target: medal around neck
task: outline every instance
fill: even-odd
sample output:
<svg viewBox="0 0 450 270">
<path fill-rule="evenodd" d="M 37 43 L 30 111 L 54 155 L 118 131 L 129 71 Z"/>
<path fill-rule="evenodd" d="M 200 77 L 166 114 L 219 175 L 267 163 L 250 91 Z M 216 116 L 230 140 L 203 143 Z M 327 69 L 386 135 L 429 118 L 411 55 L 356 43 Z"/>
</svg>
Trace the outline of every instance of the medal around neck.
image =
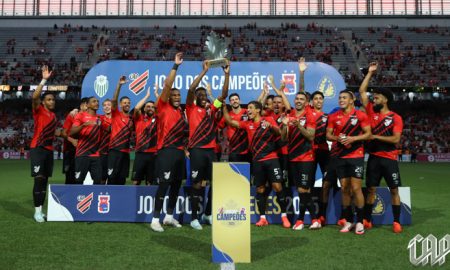
<svg viewBox="0 0 450 270">
<path fill-rule="evenodd" d="M 209 61 L 210 65 L 210 67 L 214 67 L 225 66 L 227 62 L 226 57 L 228 52 L 225 40 L 218 35 L 214 32 L 211 32 L 207 38 L 204 48 L 205 50 L 205 56 L 208 61 Z"/>
</svg>

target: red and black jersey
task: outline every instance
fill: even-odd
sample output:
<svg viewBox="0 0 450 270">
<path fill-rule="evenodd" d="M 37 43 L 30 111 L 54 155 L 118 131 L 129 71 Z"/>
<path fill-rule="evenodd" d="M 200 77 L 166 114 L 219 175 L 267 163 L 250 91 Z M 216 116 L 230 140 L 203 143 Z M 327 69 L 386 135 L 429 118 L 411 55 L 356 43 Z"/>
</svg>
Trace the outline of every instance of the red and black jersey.
<svg viewBox="0 0 450 270">
<path fill-rule="evenodd" d="M 275 136 L 271 128 L 266 127 L 265 125 L 261 125 L 262 121 L 264 120 L 268 122 L 273 126 L 277 126 L 277 124 L 272 117 L 261 117 L 258 122 L 250 121 L 239 121 L 239 128 L 245 129 L 247 133 L 250 146 L 250 150 L 252 154 L 253 161 L 263 161 L 278 158 L 276 150 L 275 141 Z"/>
<path fill-rule="evenodd" d="M 134 119 L 136 134 L 136 152 L 156 152 L 157 140 L 157 122 L 155 117 L 150 117 L 145 114 L 140 114 L 136 116 L 135 115 Z"/>
<path fill-rule="evenodd" d="M 169 102 L 165 102 L 159 98 L 157 105 L 157 149 L 159 150 L 163 148 L 175 148 L 183 150 L 184 144 L 184 132 L 187 125 L 182 109 L 173 107 Z"/>
<path fill-rule="evenodd" d="M 31 148 L 42 147 L 48 150 L 53 151 L 53 142 L 55 138 L 55 132 L 57 124 L 56 117 L 54 113 L 48 110 L 41 104 L 37 108 L 33 110 L 34 128 L 34 132 L 30 147 Z"/>
<path fill-rule="evenodd" d="M 231 155 L 231 153 L 242 154 L 247 154 L 249 146 L 248 138 L 245 129 L 241 129 L 235 128 L 231 126 L 226 126 L 226 135 L 228 139 L 229 143 L 229 151 Z M 241 108 L 238 114 L 230 110 L 229 115 L 234 121 L 248 121 L 247 110 Z M 221 123 L 225 121 L 223 118 Z"/>
<path fill-rule="evenodd" d="M 131 116 L 120 111 L 116 108 L 112 110 L 111 125 L 111 129 L 109 149 L 112 150 L 117 150 L 128 153 L 130 152 L 130 145 L 131 135 L 133 127 L 133 124 Z"/>
<path fill-rule="evenodd" d="M 298 126 L 293 126 L 290 121 L 289 121 L 288 128 L 288 151 L 289 161 L 296 162 L 310 162 L 314 161 L 313 143 L 305 138 L 301 133 Z M 299 123 L 299 124 L 305 128 L 315 129 L 316 127 L 315 118 L 309 111 L 305 110 L 302 114 L 298 115 L 293 110 L 289 116 L 289 120 L 293 119 L 296 119 Z"/>
<path fill-rule="evenodd" d="M 189 127 L 189 139 L 188 148 L 216 148 L 216 142 L 217 124 L 215 120 L 215 114 L 218 109 L 212 104 L 210 108 L 206 109 L 201 107 L 194 104 L 186 105 L 186 111 Z"/>
<path fill-rule="evenodd" d="M 73 124 L 74 118 L 75 117 L 70 114 L 69 113 L 65 119 L 63 126 L 63 130 L 65 130 L 66 134 L 69 136 L 71 128 Z M 71 143 L 66 139 L 64 139 L 63 150 L 64 153 L 71 152 L 75 152 L 75 148 L 72 143 Z"/>
<path fill-rule="evenodd" d="M 73 124 L 74 127 L 78 127 L 89 121 L 95 123 L 95 125 L 90 125 L 84 126 L 81 130 L 78 135 L 78 144 L 77 144 L 75 156 L 78 157 L 84 156 L 97 157 L 99 156 L 99 148 L 100 144 L 102 124 L 99 115 L 92 115 L 86 112 L 80 112 L 75 116 Z"/>
<path fill-rule="evenodd" d="M 390 111 L 386 114 L 376 113 L 373 110 L 373 104 L 369 103 L 366 109 L 371 125 L 373 135 L 388 136 L 393 136 L 394 133 L 402 133 L 403 127 L 403 121 L 401 117 L 394 112 Z M 367 149 L 370 154 L 388 159 L 397 160 L 398 151 L 394 144 L 388 143 L 377 140 L 373 140 L 368 142 Z"/>
<path fill-rule="evenodd" d="M 326 138 L 326 132 L 328 120 L 328 114 L 314 110 L 315 111 L 311 111 L 311 113 L 315 119 L 316 128 L 315 128 L 314 149 L 326 150 L 328 152 L 329 148 Z"/>
<path fill-rule="evenodd" d="M 109 151 L 109 147 L 111 130 L 111 122 L 112 122 L 111 118 L 106 116 L 107 115 L 100 115 L 100 118 L 102 122 L 102 126 L 101 139 L 99 149 L 100 154 L 106 155 Z"/>
<path fill-rule="evenodd" d="M 332 128 L 335 136 L 345 135 L 346 136 L 357 136 L 362 134 L 362 128 L 366 127 L 371 125 L 367 116 L 364 112 L 357 110 L 353 107 L 352 111 L 347 114 L 345 114 L 342 109 L 329 116 L 327 128 Z M 364 150 L 362 141 L 358 141 L 346 146 L 336 141 L 332 143 L 331 152 L 331 156 L 335 157 L 348 158 L 359 158 L 364 156 Z"/>
<path fill-rule="evenodd" d="M 281 136 L 276 136 L 275 140 L 276 146 L 278 153 L 284 155 L 288 155 L 288 143 L 285 141 L 283 141 L 281 140 Z M 281 127 L 282 122 L 281 121 L 282 117 L 280 117 L 287 114 L 283 113 L 280 113 L 276 114 L 275 112 L 271 110 L 267 110 L 265 116 L 273 118 L 279 127 Z"/>
</svg>

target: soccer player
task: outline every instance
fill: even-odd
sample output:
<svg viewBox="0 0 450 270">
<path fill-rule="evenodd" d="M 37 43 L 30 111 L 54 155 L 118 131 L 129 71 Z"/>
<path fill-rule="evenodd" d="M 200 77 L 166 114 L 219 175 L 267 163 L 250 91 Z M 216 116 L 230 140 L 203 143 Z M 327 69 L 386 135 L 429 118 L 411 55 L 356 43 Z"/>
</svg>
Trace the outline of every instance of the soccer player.
<svg viewBox="0 0 450 270">
<path fill-rule="evenodd" d="M 52 73 L 47 66 L 42 66 L 42 80 L 32 95 L 32 110 L 34 121 L 34 132 L 30 147 L 31 171 L 31 175 L 34 179 L 33 194 L 33 198 L 35 209 L 34 218 L 37 223 L 45 222 L 45 216 L 42 211 L 42 207 L 45 201 L 48 178 L 52 176 L 53 166 L 53 142 L 56 136 L 61 135 L 56 130 L 57 122 L 55 114 L 51 111 L 55 108 L 55 96 L 51 93 L 47 92 L 43 95 L 41 100 L 40 96 L 44 85 L 50 77 Z"/>
<path fill-rule="evenodd" d="M 227 126 L 226 131 L 226 135 L 229 142 L 229 162 L 249 162 L 250 160 L 248 148 L 249 144 L 247 135 L 244 129 L 235 128 L 231 126 Z M 240 96 L 236 93 L 234 93 L 229 96 L 229 102 L 231 106 L 231 110 L 228 113 L 232 120 L 239 121 L 248 121 L 247 109 L 241 107 L 240 102 Z M 221 121 L 225 122 L 224 117 Z"/>
<path fill-rule="evenodd" d="M 77 109 L 72 110 L 67 116 L 65 120 L 63 125 L 62 134 L 61 134 L 64 139 L 63 152 L 63 174 L 65 174 L 65 184 L 75 184 L 75 151 L 77 144 L 77 139 L 70 136 L 70 131 L 77 113 L 87 110 L 87 104 L 88 98 L 82 98 L 80 103 L 79 110 Z"/>
<path fill-rule="evenodd" d="M 306 209 L 310 212 L 311 220 L 311 224 L 310 229 L 320 229 L 321 225 L 315 214 L 315 209 L 311 195 L 311 191 L 314 186 L 315 179 L 313 143 L 315 132 L 315 118 L 310 111 L 306 110 L 306 106 L 308 106 L 308 98 L 304 92 L 297 93 L 294 101 L 295 105 L 295 110 L 288 116 L 282 118 L 281 136 L 282 140 L 288 142 L 289 175 L 295 182 L 299 193 L 300 201 L 300 213 L 296 222 L 292 229 L 301 231 L 304 227 L 304 217 Z"/>
<path fill-rule="evenodd" d="M 281 128 L 282 122 L 281 123 L 282 117 L 291 112 L 291 106 L 288 99 L 284 93 L 285 83 L 283 80 L 279 88 L 276 87 L 273 76 L 269 74 L 269 82 L 272 88 L 276 94 L 273 99 L 273 110 L 265 110 L 265 116 L 269 116 L 273 118 Z M 282 140 L 280 136 L 276 136 L 276 146 L 279 159 L 284 182 L 286 183 L 289 188 L 294 183 L 289 183 L 288 178 L 289 163 L 287 142 Z"/>
<path fill-rule="evenodd" d="M 363 141 L 368 139 L 371 135 L 370 123 L 366 114 L 360 111 L 355 109 L 354 104 L 355 98 L 353 93 L 348 90 L 342 90 L 339 95 L 339 105 L 341 109 L 330 116 L 328 122 L 326 138 L 332 142 L 331 155 L 336 157 L 336 171 L 341 184 L 342 198 L 342 211 L 344 212 L 345 224 L 340 231 L 346 233 L 355 227 L 355 234 L 364 234 L 363 218 L 364 210 L 364 198 L 361 187 L 364 170 L 364 154 Z M 356 227 L 353 222 L 353 214 L 351 206 L 352 196 L 353 195 L 356 208 L 357 218 Z"/>
<path fill-rule="evenodd" d="M 254 180 L 256 187 L 256 199 L 257 205 L 260 215 L 260 219 L 255 226 L 268 226 L 269 224 L 265 216 L 267 200 L 266 185 L 268 182 L 276 193 L 281 210 L 281 216 L 283 227 L 290 228 L 291 225 L 286 214 L 286 199 L 282 184 L 283 180 L 275 144 L 275 137 L 280 135 L 280 130 L 277 123 L 270 117 L 262 116 L 262 104 L 257 101 L 251 101 L 248 105 L 247 110 L 249 121 L 238 121 L 231 119 L 226 106 L 223 107 L 224 117 L 227 125 L 246 130 L 250 146 L 250 150 L 252 154 L 252 168 L 254 176 Z"/>
<path fill-rule="evenodd" d="M 118 108 L 118 99 L 120 92 L 121 86 L 126 83 L 126 77 L 122 76 L 119 80 L 112 99 L 111 102 L 112 108 L 111 129 L 109 149 L 108 160 L 108 184 L 115 185 L 124 185 L 129 174 L 130 156 L 130 146 L 131 132 L 133 127 L 133 123 L 129 113 L 131 104 L 129 98 L 125 96 L 120 99 L 120 112 Z"/>
<path fill-rule="evenodd" d="M 394 218 L 393 227 L 393 232 L 398 233 L 402 232 L 402 227 L 400 223 L 400 212 L 401 208 L 398 188 L 401 184 L 399 168 L 397 158 L 398 152 L 395 145 L 400 141 L 403 127 L 403 120 L 399 115 L 389 109 L 393 99 L 393 95 L 391 91 L 384 89 L 378 89 L 373 91 L 373 102 L 370 102 L 367 94 L 367 90 L 370 80 L 377 70 L 379 64 L 375 63 L 371 63 L 369 67 L 368 72 L 360 87 L 359 92 L 361 97 L 361 101 L 367 113 L 370 120 L 372 131 L 371 139 L 368 144 L 369 159 L 367 164 L 366 177 L 366 184 L 368 192 L 365 207 L 365 212 L 364 227 L 368 229 L 372 228 L 372 210 L 376 194 L 376 189 L 379 185 L 382 177 L 384 178 L 390 190 L 391 195 L 392 209 Z"/>
<path fill-rule="evenodd" d="M 183 53 L 177 53 L 175 56 L 174 64 L 164 83 L 163 89 L 156 104 L 157 108 L 157 149 L 158 149 L 156 162 L 157 166 L 157 179 L 159 184 L 155 200 L 155 209 L 152 221 L 150 226 L 153 231 L 159 232 L 163 232 L 164 230 L 159 221 L 165 195 L 170 187 L 169 196 L 169 200 L 167 209 L 167 213 L 163 221 L 164 225 L 171 225 L 178 228 L 182 226 L 177 220 L 173 218 L 173 212 L 176 205 L 178 195 L 183 175 L 183 171 L 185 166 L 184 141 L 184 132 L 187 126 L 183 111 L 180 106 L 181 97 L 178 89 L 172 87 L 178 67 L 183 63 Z"/>
<path fill-rule="evenodd" d="M 99 101 L 94 97 L 88 97 L 87 111 L 81 112 L 76 115 L 70 133 L 71 136 L 78 135 L 78 143 L 76 148 L 75 161 L 75 184 L 82 184 L 88 172 L 91 174 L 94 184 L 100 184 L 102 176 L 101 173 L 101 164 L 99 150 L 101 135 L 101 127 L 102 123 L 99 116 L 96 114 L 99 107 Z"/>
<path fill-rule="evenodd" d="M 223 102 L 228 95 L 229 80 L 230 72 L 230 64 L 228 61 L 223 68 L 225 78 L 221 95 L 211 104 L 210 108 L 206 108 L 207 98 L 207 90 L 203 87 L 197 87 L 209 68 L 209 61 L 204 61 L 202 71 L 192 83 L 189 89 L 186 100 L 186 111 L 189 128 L 189 137 L 188 150 L 190 154 L 190 165 L 192 184 L 192 191 L 191 202 L 192 216 L 191 227 L 200 231 L 202 227 L 198 219 L 198 214 L 200 199 L 204 193 L 203 187 L 206 181 L 212 181 L 212 163 L 215 159 L 214 150 L 216 146 L 217 126 L 215 119 L 216 112 L 221 108 Z M 212 191 L 211 186 L 208 195 L 208 200 L 203 218 L 205 222 L 212 224 L 211 207 L 212 202 L 211 197 Z M 194 98 L 196 102 L 194 105 Z"/>
<path fill-rule="evenodd" d="M 140 185 L 141 181 L 145 179 L 146 183 L 149 185 L 154 181 L 155 169 L 157 136 L 157 120 L 155 116 L 155 105 L 153 101 L 147 101 L 150 96 L 150 88 L 149 88 L 146 95 L 138 102 L 134 109 L 134 121 L 136 133 L 136 145 L 135 147 L 136 155 L 133 168 L 132 179 L 134 185 Z"/>
<path fill-rule="evenodd" d="M 102 173 L 102 179 L 101 184 L 106 184 L 108 177 L 108 158 L 110 138 L 111 128 L 111 117 L 112 119 L 111 111 L 112 105 L 110 99 L 105 99 L 102 104 L 104 115 L 99 115 L 102 122 L 102 126 L 101 139 L 99 149 L 101 163 Z"/>
<path fill-rule="evenodd" d="M 311 106 L 307 106 L 305 110 L 309 110 L 315 119 L 316 126 L 315 131 L 313 147 L 315 160 L 314 161 L 314 177 L 319 164 L 322 174 L 322 188 L 319 201 L 319 215 L 318 213 L 319 220 L 322 226 L 326 224 L 326 212 L 328 204 L 328 199 L 330 187 L 337 186 L 337 177 L 333 170 L 329 172 L 327 169 L 329 162 L 330 153 L 328 144 L 326 140 L 326 131 L 328 120 L 328 114 L 324 113 L 322 109 L 324 102 L 324 94 L 319 91 L 315 91 L 310 95 Z M 304 81 L 305 77 L 305 73 L 308 67 L 303 57 L 299 59 L 300 83 L 300 92 L 305 92 L 305 85 Z"/>
</svg>

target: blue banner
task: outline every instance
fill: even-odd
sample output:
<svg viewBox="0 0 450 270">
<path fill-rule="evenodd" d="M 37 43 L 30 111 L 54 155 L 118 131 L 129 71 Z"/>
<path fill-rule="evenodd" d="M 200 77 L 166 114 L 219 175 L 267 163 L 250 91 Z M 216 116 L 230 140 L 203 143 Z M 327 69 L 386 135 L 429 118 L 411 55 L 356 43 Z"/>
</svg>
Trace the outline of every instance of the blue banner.
<svg viewBox="0 0 450 270">
<path fill-rule="evenodd" d="M 82 97 L 95 96 L 102 102 L 107 98 L 111 99 L 118 81 L 122 75 L 127 77 L 128 82 L 122 86 L 120 97 L 127 96 L 131 99 L 132 108 L 136 105 L 138 101 L 144 97 L 147 88 L 151 86 L 151 99 L 156 100 L 153 91 L 155 82 L 162 88 L 166 77 L 173 66 L 173 61 L 140 61 L 113 60 L 100 63 L 91 68 L 85 77 L 82 86 Z M 232 62 L 231 67 L 229 93 L 239 93 L 243 105 L 258 98 L 269 75 L 273 75 L 275 83 L 278 87 L 283 79 L 286 83 L 285 92 L 292 105 L 296 93 L 299 89 L 299 77 L 298 63 L 294 62 Z M 324 112 L 331 112 L 337 105 L 338 92 L 346 88 L 344 79 L 334 67 L 321 62 L 307 62 L 308 67 L 305 73 L 305 89 L 309 92 L 320 91 L 325 95 Z M 187 91 L 196 76 L 202 71 L 202 61 L 184 61 L 178 70 L 173 86 L 181 90 L 182 103 L 185 103 Z M 204 77 L 200 85 L 204 86 L 210 83 L 214 97 L 220 96 L 224 80 L 224 75 L 221 68 L 211 68 Z M 270 94 L 275 94 L 272 90 Z"/>
<path fill-rule="evenodd" d="M 157 186 L 130 186 L 86 185 L 49 185 L 48 221 L 83 221 L 126 222 L 151 222 L 155 204 L 154 202 Z M 393 220 L 389 188 L 381 187 L 377 189 L 377 194 L 373 209 L 373 224 L 392 224 Z M 181 223 L 188 223 L 191 219 L 190 199 L 187 195 L 190 187 L 181 187 L 174 215 Z M 336 224 L 341 212 L 341 196 L 340 191 L 330 192 L 327 216 L 327 224 Z M 399 191 L 402 204 L 400 222 L 406 225 L 411 224 L 411 204 L 409 187 L 400 187 Z M 274 199 L 275 194 L 273 192 L 269 195 L 266 215 L 270 223 L 280 224 L 280 208 Z M 292 195 L 287 197 L 288 205 L 287 213 L 293 221 L 298 214 L 300 201 L 296 189 L 292 189 Z M 251 223 L 256 223 L 259 216 L 256 210 L 255 187 L 251 187 L 251 196 L 250 207 Z M 313 195 L 314 203 L 318 212 L 318 202 L 319 188 L 314 188 Z M 169 197 L 165 197 L 162 213 L 162 219 L 166 211 L 166 207 Z M 305 223 L 311 223 L 308 211 L 305 217 Z M 205 203 L 202 200 L 199 212 L 203 213 Z"/>
</svg>

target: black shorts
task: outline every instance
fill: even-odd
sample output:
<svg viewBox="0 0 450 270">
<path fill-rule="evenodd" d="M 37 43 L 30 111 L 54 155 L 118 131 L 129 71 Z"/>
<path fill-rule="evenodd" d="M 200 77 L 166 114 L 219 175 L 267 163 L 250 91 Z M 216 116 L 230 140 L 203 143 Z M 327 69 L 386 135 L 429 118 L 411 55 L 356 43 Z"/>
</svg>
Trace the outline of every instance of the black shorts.
<svg viewBox="0 0 450 270">
<path fill-rule="evenodd" d="M 338 178 L 337 173 L 336 167 L 337 169 L 337 158 L 335 157 L 329 159 L 329 164 L 328 164 L 326 172 L 323 175 L 322 181 L 325 182 L 329 182 L 331 186 L 337 187 L 337 182 Z"/>
<path fill-rule="evenodd" d="M 100 157 L 99 157 L 80 156 L 82 157 L 76 157 L 75 160 L 75 183 L 78 184 L 82 184 L 85 179 L 88 172 L 90 172 L 91 177 L 93 180 L 94 184 L 100 184 L 102 179 L 101 178 L 102 175 L 101 170 L 101 164 Z"/>
<path fill-rule="evenodd" d="M 116 150 L 110 150 L 108 157 L 108 184 L 113 185 L 123 185 L 125 184 L 124 180 L 128 177 L 129 173 L 130 159 L 130 153 L 123 152 Z"/>
<path fill-rule="evenodd" d="M 293 179 L 292 177 L 290 181 L 288 181 L 289 177 L 289 172 L 290 168 L 289 163 L 289 157 L 288 155 L 280 154 L 279 157 L 280 169 L 281 169 L 283 181 L 286 183 L 291 184 Z"/>
<path fill-rule="evenodd" d="M 207 180 L 212 181 L 212 163 L 215 158 L 214 148 L 194 148 L 189 150 L 190 154 L 190 161 L 191 179 L 194 184 L 200 182 L 198 181 Z"/>
<path fill-rule="evenodd" d="M 50 177 L 52 176 L 53 168 L 53 151 L 52 151 L 39 147 L 30 150 L 31 170 L 31 175 L 32 177 L 41 176 L 46 177 Z"/>
<path fill-rule="evenodd" d="M 254 178 L 254 185 L 257 187 L 261 186 L 265 186 L 268 182 L 269 184 L 274 183 L 282 183 L 283 181 L 282 174 L 278 159 L 269 159 L 271 160 L 259 161 L 253 161 L 252 166 Z"/>
<path fill-rule="evenodd" d="M 366 187 L 378 187 L 380 183 L 382 177 L 384 178 L 387 184 L 391 188 L 396 188 L 401 186 L 401 181 L 398 164 L 397 160 L 390 159 L 376 156 L 372 155 L 369 155 L 366 171 Z"/>
<path fill-rule="evenodd" d="M 63 155 L 63 162 L 62 173 L 68 175 L 66 174 L 72 175 L 74 174 L 75 166 L 75 152 L 70 151 L 68 152 L 64 152 Z"/>
<path fill-rule="evenodd" d="M 336 161 L 336 169 L 337 175 L 339 179 L 352 177 L 355 178 L 363 179 L 364 173 L 364 158 L 360 157 L 362 158 L 337 158 Z"/>
<path fill-rule="evenodd" d="M 315 173 L 317 170 L 317 165 L 319 165 L 322 173 L 323 175 L 327 170 L 327 168 L 329 164 L 330 160 L 330 152 L 327 150 L 317 149 L 313 152 L 315 152 L 314 171 Z"/>
<path fill-rule="evenodd" d="M 290 169 L 289 174 L 292 175 L 292 179 L 294 180 L 296 187 L 300 187 L 305 189 L 309 189 L 314 187 L 315 179 L 314 162 L 310 161 L 312 162 L 290 162 Z"/>
<path fill-rule="evenodd" d="M 100 154 L 100 158 L 102 174 L 102 180 L 106 181 L 108 178 L 108 154 Z"/>
<path fill-rule="evenodd" d="M 184 151 L 174 148 L 163 148 L 158 151 L 156 159 L 156 175 L 158 183 L 165 182 L 171 183 L 180 181 L 180 183 L 183 178 L 185 169 L 185 156 Z"/>
<path fill-rule="evenodd" d="M 250 159 L 249 154 L 242 154 L 234 153 L 230 153 L 229 156 L 229 162 L 250 162 Z"/>
<path fill-rule="evenodd" d="M 156 155 L 155 153 L 143 152 L 136 152 L 134 163 L 133 165 L 132 178 L 133 181 L 139 181 L 144 180 L 150 183 L 153 183 L 156 177 L 155 176 L 155 169 Z"/>
</svg>

